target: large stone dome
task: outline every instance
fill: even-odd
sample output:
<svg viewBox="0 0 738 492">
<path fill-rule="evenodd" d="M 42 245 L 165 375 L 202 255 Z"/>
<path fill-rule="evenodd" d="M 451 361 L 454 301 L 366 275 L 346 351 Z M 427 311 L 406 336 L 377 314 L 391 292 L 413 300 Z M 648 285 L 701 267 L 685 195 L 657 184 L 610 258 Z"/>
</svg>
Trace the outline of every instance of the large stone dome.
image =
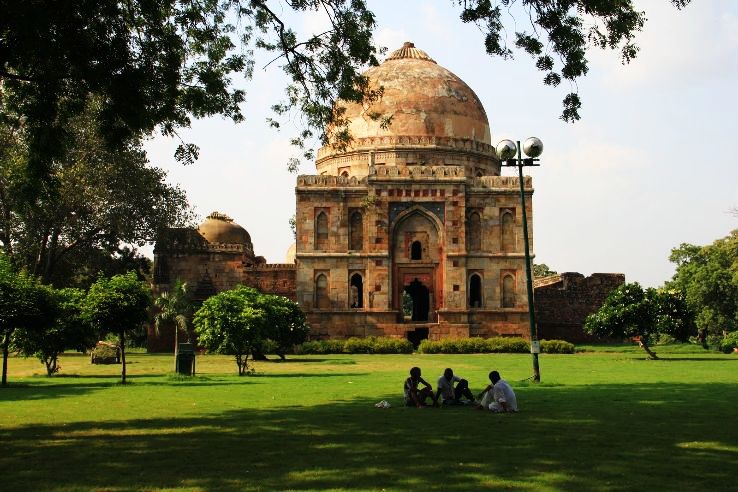
<svg viewBox="0 0 738 492">
<path fill-rule="evenodd" d="M 373 89 L 382 88 L 383 92 L 380 100 L 370 104 L 342 103 L 346 109 L 345 116 L 349 121 L 348 127 L 353 139 L 348 151 L 339 151 L 329 144 L 318 153 L 317 170 L 323 174 L 358 176 L 366 175 L 367 166 L 374 163 L 364 158 L 363 166 L 356 161 L 348 168 L 335 158 L 368 149 L 412 148 L 461 150 L 484 155 L 484 174 L 495 174 L 490 157 L 494 155 L 491 146 L 490 128 L 486 113 L 478 97 L 466 83 L 450 71 L 439 65 L 426 53 L 407 41 L 403 47 L 390 54 L 382 64 L 365 72 Z M 415 162 L 410 155 L 402 164 L 460 165 L 459 161 L 450 162 L 446 161 L 428 162 L 430 156 L 419 156 Z M 390 125 L 383 125 L 382 118 L 390 118 Z M 383 115 L 378 120 L 375 115 Z M 376 162 L 382 165 L 389 162 Z"/>
<path fill-rule="evenodd" d="M 217 245 L 243 245 L 246 251 L 253 255 L 253 247 L 249 233 L 241 226 L 233 221 L 233 219 L 226 215 L 218 212 L 212 212 L 198 227 L 198 231 L 210 244 Z"/>
</svg>

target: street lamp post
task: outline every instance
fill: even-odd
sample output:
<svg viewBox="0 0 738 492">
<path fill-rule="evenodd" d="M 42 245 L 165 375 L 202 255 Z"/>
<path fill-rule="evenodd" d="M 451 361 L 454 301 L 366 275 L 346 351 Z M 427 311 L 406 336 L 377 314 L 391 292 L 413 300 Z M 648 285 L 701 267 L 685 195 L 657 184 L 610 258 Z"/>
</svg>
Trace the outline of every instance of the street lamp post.
<svg viewBox="0 0 738 492">
<path fill-rule="evenodd" d="M 530 137 L 524 142 L 522 149 L 528 158 L 522 158 L 520 141 L 516 143 L 510 140 L 503 140 L 497 144 L 496 150 L 502 166 L 518 168 L 521 205 L 522 209 L 523 232 L 526 275 L 527 297 L 529 316 L 531 347 L 531 353 L 533 361 L 533 382 L 540 382 L 540 373 L 538 355 L 540 348 L 537 336 L 533 295 L 533 290 L 527 219 L 524 190 L 523 171 L 523 166 L 539 166 L 538 161 L 543 149 L 542 141 L 535 137 Z"/>
</svg>

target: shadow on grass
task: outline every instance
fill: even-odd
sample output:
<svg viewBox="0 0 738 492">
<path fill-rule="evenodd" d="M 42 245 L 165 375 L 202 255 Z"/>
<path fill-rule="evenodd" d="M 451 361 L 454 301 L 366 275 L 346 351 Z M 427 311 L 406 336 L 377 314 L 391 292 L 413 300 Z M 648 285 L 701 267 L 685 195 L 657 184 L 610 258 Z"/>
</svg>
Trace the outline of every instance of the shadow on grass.
<svg viewBox="0 0 738 492">
<path fill-rule="evenodd" d="M 733 384 L 681 385 L 672 384 L 608 385 L 581 387 L 519 387 L 520 414 L 498 415 L 463 407 L 418 409 L 402 407 L 396 394 L 314 406 L 235 410 L 213 415 L 160 419 L 138 419 L 116 422 L 85 422 L 0 429 L 4 452 L 0 456 L 4 489 L 81 489 L 198 488 L 203 490 L 381 488 L 465 490 L 484 488 L 511 488 L 568 490 L 697 489 L 729 490 L 738 472 L 737 396 Z M 383 410 L 372 407 L 381 398 L 396 406 Z"/>
</svg>

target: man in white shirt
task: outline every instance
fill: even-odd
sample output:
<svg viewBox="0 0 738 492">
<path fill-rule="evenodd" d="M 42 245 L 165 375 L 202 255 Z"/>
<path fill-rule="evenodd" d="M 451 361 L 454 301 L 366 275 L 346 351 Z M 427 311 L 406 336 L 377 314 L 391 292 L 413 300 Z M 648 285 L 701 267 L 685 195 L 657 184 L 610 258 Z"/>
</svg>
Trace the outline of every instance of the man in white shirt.
<svg viewBox="0 0 738 492">
<path fill-rule="evenodd" d="M 518 412 L 517 400 L 514 392 L 510 385 L 500 377 L 499 371 L 493 371 L 489 373 L 489 378 L 492 384 L 487 386 L 483 392 L 479 396 L 482 400 L 480 407 L 482 409 L 487 409 L 497 413 L 514 412 Z"/>
<path fill-rule="evenodd" d="M 452 368 L 447 368 L 442 376 L 438 377 L 437 392 L 444 405 L 462 404 L 461 400 L 462 396 L 473 402 L 475 398 L 468 387 L 468 381 L 454 374 Z"/>
</svg>

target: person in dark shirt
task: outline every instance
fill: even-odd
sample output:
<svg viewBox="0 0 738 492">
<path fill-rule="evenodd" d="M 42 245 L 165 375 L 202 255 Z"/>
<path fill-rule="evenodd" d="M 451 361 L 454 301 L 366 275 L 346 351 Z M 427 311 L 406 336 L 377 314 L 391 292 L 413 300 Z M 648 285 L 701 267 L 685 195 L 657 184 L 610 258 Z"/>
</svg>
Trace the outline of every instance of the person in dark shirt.
<svg viewBox="0 0 738 492">
<path fill-rule="evenodd" d="M 427 406 L 425 402 L 429 397 L 432 400 L 434 408 L 438 406 L 438 396 L 432 391 L 432 386 L 421 377 L 421 369 L 417 367 L 413 367 L 410 371 L 410 376 L 405 380 L 404 387 L 404 397 L 406 406 L 413 406 L 420 408 Z M 419 383 L 424 385 L 423 389 L 418 389 Z"/>
</svg>

